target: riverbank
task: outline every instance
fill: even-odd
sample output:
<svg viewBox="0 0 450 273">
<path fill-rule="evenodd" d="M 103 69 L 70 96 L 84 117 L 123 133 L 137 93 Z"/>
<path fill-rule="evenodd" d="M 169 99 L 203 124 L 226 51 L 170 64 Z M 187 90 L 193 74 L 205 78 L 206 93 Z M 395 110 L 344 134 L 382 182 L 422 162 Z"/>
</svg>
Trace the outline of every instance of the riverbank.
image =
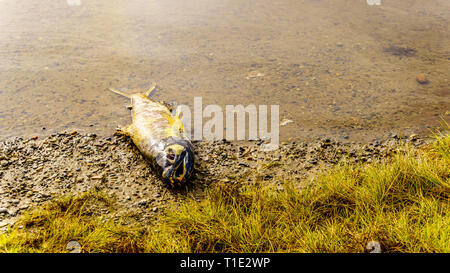
<svg viewBox="0 0 450 273">
<path fill-rule="evenodd" d="M 366 192 L 366 198 L 382 195 L 383 203 L 372 199 L 375 211 L 380 206 L 413 208 L 409 202 L 410 187 L 407 183 L 416 183 L 419 188 L 426 186 L 431 195 L 427 202 L 435 198 L 440 210 L 442 198 L 448 201 L 448 168 L 449 164 L 448 135 L 436 140 L 428 140 L 415 136 L 401 137 L 394 135 L 381 141 L 365 144 L 347 144 L 336 142 L 331 139 L 321 139 L 311 143 L 295 142 L 283 142 L 277 151 L 270 153 L 259 152 L 260 141 L 241 143 L 218 142 L 212 143 L 195 143 L 197 155 L 196 175 L 188 186 L 182 189 L 173 190 L 155 176 L 147 163 L 128 139 L 116 136 L 106 138 L 72 132 L 57 134 L 41 139 L 12 139 L 1 143 L 0 156 L 1 171 L 0 198 L 0 224 L 5 234 L 0 244 L 3 251 L 65 251 L 64 249 L 32 247 L 14 241 L 15 235 L 25 236 L 30 230 L 39 228 L 41 220 L 52 226 L 56 221 L 71 222 L 64 217 L 71 215 L 70 210 L 75 209 L 72 220 L 80 221 L 77 217 L 95 219 L 92 230 L 99 228 L 95 223 L 108 223 L 110 230 L 127 228 L 131 232 L 146 230 L 143 234 L 154 236 L 147 243 L 149 248 L 139 245 L 129 248 L 90 248 L 81 234 L 76 239 L 84 244 L 83 251 L 301 251 L 293 246 L 282 248 L 279 243 L 268 248 L 267 241 L 261 245 L 254 245 L 255 241 L 229 243 L 219 247 L 226 238 L 211 237 L 211 230 L 221 230 L 235 240 L 232 229 L 239 225 L 250 230 L 240 230 L 242 239 L 247 236 L 269 240 L 268 235 L 281 227 L 269 218 L 275 214 L 309 222 L 296 213 L 290 216 L 284 214 L 295 213 L 286 207 L 295 204 L 302 205 L 305 213 L 311 213 L 311 221 L 319 221 L 309 234 L 318 237 L 313 231 L 325 222 L 328 233 L 334 224 L 327 221 L 346 221 L 358 206 L 357 214 L 363 218 L 362 207 L 365 199 L 358 201 L 358 195 L 380 184 L 379 192 Z M 362 233 L 364 238 L 357 248 L 353 242 L 350 249 L 334 241 L 330 246 L 304 247 L 303 251 L 360 251 L 364 240 L 381 238 L 372 232 Z M 172 233 L 164 233 L 160 236 L 180 236 L 196 230 L 197 234 L 187 241 L 180 241 L 179 247 L 153 239 L 163 223 L 168 223 Z M 393 183 L 390 188 L 400 190 L 391 196 L 383 177 L 388 177 Z M 408 249 L 389 245 L 387 251 L 408 251 Z M 433 212 L 439 221 L 448 221 L 439 211 Z M 298 200 L 291 204 L 283 203 L 287 195 Z M 384 194 L 395 199 L 397 194 L 407 199 L 383 200 Z M 319 201 L 300 189 L 311 189 Z M 234 212 L 243 217 L 233 220 L 227 213 Z M 256 205 L 266 208 L 262 211 L 254 211 Z M 191 245 L 192 241 L 201 240 L 200 245 Z M 413 248 L 419 251 L 434 250 L 423 248 Z M 388 217 L 398 217 L 392 210 Z M 31 209 L 44 206 L 37 212 Z M 437 185 L 428 185 L 428 179 Z M 254 237 L 253 232 L 264 233 Z M 323 215 L 316 219 L 316 212 Z M 111 245 L 118 238 L 111 238 Z M 62 240 L 56 244 L 61 247 Z M 361 180 L 354 180 L 361 175 Z M 348 227 L 350 232 L 357 232 Z"/>
<path fill-rule="evenodd" d="M 55 134 L 41 139 L 36 138 L 24 139 L 17 138 L 4 141 L 0 145 L 0 177 L 3 181 L 0 185 L 0 208 L 5 212 L 0 215 L 0 226 L 4 227 L 13 223 L 13 219 L 23 211 L 51 199 L 69 194 L 83 193 L 95 188 L 100 189 L 107 194 L 114 195 L 123 206 L 141 214 L 143 223 L 152 222 L 166 206 L 169 202 L 184 198 L 188 194 L 200 199 L 203 195 L 204 189 L 211 184 L 238 180 L 242 184 L 253 183 L 257 181 L 282 187 L 281 182 L 287 179 L 300 181 L 312 176 L 315 172 L 338 162 L 360 162 L 377 160 L 393 154 L 400 142 L 409 143 L 419 146 L 425 143 L 424 139 L 419 139 L 415 136 L 404 138 L 395 135 L 384 140 L 364 145 L 352 144 L 344 144 L 328 139 L 321 139 L 311 143 L 301 142 L 283 142 L 277 151 L 268 153 L 260 151 L 259 146 L 262 142 L 258 141 L 242 143 L 220 142 L 194 142 L 197 157 L 195 176 L 186 188 L 173 190 L 156 176 L 148 163 L 141 155 L 129 139 L 120 136 L 98 137 L 94 134 L 80 134 L 72 132 Z"/>
</svg>

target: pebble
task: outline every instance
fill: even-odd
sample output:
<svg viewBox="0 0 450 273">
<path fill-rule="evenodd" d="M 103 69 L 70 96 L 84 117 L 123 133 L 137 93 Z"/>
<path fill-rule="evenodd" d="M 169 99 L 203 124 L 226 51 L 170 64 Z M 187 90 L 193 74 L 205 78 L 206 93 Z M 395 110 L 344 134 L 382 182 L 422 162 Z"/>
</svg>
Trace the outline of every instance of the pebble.
<svg viewBox="0 0 450 273">
<path fill-rule="evenodd" d="M 417 74 L 416 77 L 416 81 L 421 84 L 425 84 L 428 83 L 428 80 L 425 74 Z"/>
<path fill-rule="evenodd" d="M 69 241 L 67 245 L 66 246 L 66 250 L 70 251 L 70 253 L 81 253 L 81 247 L 80 243 L 79 243 L 76 241 Z"/>
<path fill-rule="evenodd" d="M 142 200 L 138 202 L 137 205 L 140 206 L 146 206 L 147 205 L 147 201 L 146 200 Z"/>
<path fill-rule="evenodd" d="M 382 251 L 380 243 L 376 241 L 370 241 L 366 246 L 366 251 L 369 253 L 382 253 Z"/>
<path fill-rule="evenodd" d="M 280 124 L 280 126 L 284 126 L 288 124 L 294 122 L 291 120 L 287 119 L 283 119 Z"/>
<path fill-rule="evenodd" d="M 29 205 L 23 205 L 19 207 L 18 210 L 27 210 L 29 207 Z"/>
</svg>

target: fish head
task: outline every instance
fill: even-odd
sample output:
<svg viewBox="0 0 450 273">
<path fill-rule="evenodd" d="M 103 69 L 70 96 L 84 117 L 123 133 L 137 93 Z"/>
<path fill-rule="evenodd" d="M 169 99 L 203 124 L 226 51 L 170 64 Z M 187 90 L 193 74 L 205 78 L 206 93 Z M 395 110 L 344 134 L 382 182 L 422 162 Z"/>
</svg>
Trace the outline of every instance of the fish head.
<svg viewBox="0 0 450 273">
<path fill-rule="evenodd" d="M 162 177 L 170 182 L 172 186 L 185 184 L 185 183 L 191 175 L 193 171 L 194 161 L 194 155 L 192 150 L 192 146 L 187 141 L 181 140 L 165 146 L 164 151 L 158 163 L 163 169 Z"/>
</svg>

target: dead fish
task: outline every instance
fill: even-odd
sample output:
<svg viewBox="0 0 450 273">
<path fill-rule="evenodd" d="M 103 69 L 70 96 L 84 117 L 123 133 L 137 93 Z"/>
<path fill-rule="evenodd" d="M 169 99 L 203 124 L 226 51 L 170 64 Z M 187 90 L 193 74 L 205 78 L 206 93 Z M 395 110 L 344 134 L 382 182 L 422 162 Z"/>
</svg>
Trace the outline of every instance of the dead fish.
<svg viewBox="0 0 450 273">
<path fill-rule="evenodd" d="M 168 108 L 161 103 L 153 101 L 148 98 L 151 93 L 155 88 L 157 84 L 153 84 L 151 88 L 145 93 L 137 93 L 129 95 L 114 89 L 108 89 L 115 93 L 126 97 L 131 100 L 132 124 L 124 128 L 118 129 L 118 133 L 120 133 L 130 137 L 136 146 L 146 159 L 150 159 L 159 174 L 173 186 L 180 186 L 186 183 L 193 172 L 194 168 L 194 155 L 193 146 L 187 136 L 180 118 L 180 114 L 173 116 Z"/>
</svg>

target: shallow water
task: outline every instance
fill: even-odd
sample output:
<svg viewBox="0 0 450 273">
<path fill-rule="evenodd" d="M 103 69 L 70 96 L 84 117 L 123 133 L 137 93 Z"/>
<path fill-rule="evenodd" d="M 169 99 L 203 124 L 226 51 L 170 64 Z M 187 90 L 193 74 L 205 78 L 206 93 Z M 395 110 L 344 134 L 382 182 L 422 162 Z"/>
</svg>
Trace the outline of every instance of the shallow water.
<svg viewBox="0 0 450 273">
<path fill-rule="evenodd" d="M 448 0 L 423 1 L 417 0 L 382 1 L 381 6 L 369 6 L 365 0 L 258 0 L 236 1 L 212 0 L 94 1 L 80 0 L 61 1 L 0 0 L 0 137 L 45 135 L 54 132 L 75 130 L 110 135 L 117 126 L 130 122 L 127 100 L 105 90 L 109 87 L 145 90 L 153 80 L 159 84 L 153 99 L 192 105 L 194 97 L 201 96 L 204 104 L 232 105 L 243 104 L 280 104 L 280 120 L 287 119 L 294 121 L 280 128 L 282 138 L 312 138 L 324 136 L 355 141 L 369 141 L 391 132 L 406 134 L 427 132 L 428 128 L 438 126 L 442 115 L 447 117 L 450 109 L 450 90 L 449 86 L 450 56 L 449 22 L 450 4 Z M 414 77 L 422 72 L 430 79 L 428 84 L 419 84 Z"/>
</svg>

